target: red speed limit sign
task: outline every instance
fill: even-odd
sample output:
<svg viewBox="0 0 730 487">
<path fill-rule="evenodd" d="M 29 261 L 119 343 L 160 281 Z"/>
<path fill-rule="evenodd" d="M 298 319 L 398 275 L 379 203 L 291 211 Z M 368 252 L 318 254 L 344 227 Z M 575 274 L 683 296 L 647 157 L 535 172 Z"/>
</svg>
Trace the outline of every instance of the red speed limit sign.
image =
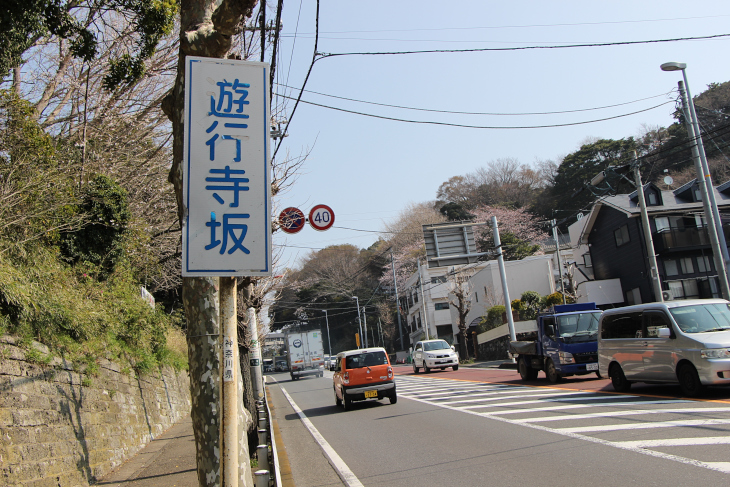
<svg viewBox="0 0 730 487">
<path fill-rule="evenodd" d="M 317 205 L 310 210 L 309 217 L 309 224 L 316 230 L 323 231 L 329 229 L 334 224 L 335 218 L 333 210 L 328 205 Z"/>
</svg>

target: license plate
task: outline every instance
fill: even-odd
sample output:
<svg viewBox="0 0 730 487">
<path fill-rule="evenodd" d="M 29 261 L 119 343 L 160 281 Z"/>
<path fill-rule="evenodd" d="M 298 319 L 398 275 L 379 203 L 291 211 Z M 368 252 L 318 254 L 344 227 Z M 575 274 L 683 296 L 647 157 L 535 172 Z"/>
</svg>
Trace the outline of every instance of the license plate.
<svg viewBox="0 0 730 487">
<path fill-rule="evenodd" d="M 593 371 L 595 371 L 599 369 L 598 364 L 596 363 L 590 363 L 586 365 L 586 370 Z"/>
<path fill-rule="evenodd" d="M 373 390 L 369 391 L 365 391 L 364 394 L 365 398 L 377 398 L 378 394 L 377 391 Z"/>
</svg>

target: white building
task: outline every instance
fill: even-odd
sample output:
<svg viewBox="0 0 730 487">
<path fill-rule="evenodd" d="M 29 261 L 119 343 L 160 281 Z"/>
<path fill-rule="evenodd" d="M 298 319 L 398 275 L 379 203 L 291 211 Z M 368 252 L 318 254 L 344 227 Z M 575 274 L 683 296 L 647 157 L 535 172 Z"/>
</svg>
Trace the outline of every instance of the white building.
<svg viewBox="0 0 730 487">
<path fill-rule="evenodd" d="M 401 314 L 405 317 L 404 330 L 404 342 L 407 336 L 412 344 L 421 339 L 425 338 L 425 328 L 427 324 L 429 338 L 443 338 L 453 344 L 457 328 L 452 320 L 449 302 L 449 295 L 451 288 L 447 275 L 455 269 L 467 267 L 477 270 L 483 268 L 487 263 L 482 262 L 465 266 L 457 266 L 429 267 L 421 265 L 420 277 L 423 284 L 423 290 L 419 284 L 419 273 L 415 272 L 406 282 L 403 291 L 399 291 L 400 296 Z"/>
<path fill-rule="evenodd" d="M 427 324 L 429 338 L 442 338 L 453 344 L 458 343 L 458 314 L 455 308 L 449 304 L 450 300 L 456 302 L 449 277 L 455 273 L 468 273 L 471 292 L 471 310 L 467 317 L 467 324 L 477 324 L 491 306 L 504 304 L 500 273 L 497 259 L 468 265 L 435 267 L 421 266 L 422 292 L 419 286 L 419 273 L 415 272 L 408 280 L 400 293 L 401 311 L 404 318 L 404 341 L 406 333 L 412 344 L 425 337 L 425 328 Z M 545 295 L 556 292 L 553 275 L 552 255 L 539 255 L 516 261 L 505 261 L 508 287 L 511 299 L 518 299 L 522 293 L 529 290 Z"/>
<path fill-rule="evenodd" d="M 556 291 L 553 276 L 552 255 L 537 255 L 518 260 L 504 262 L 510 300 L 518 299 L 526 291 L 534 291 L 542 295 L 552 294 Z M 505 305 L 504 296 L 502 290 L 502 283 L 497 259 L 481 263 L 484 266 L 469 279 L 469 283 L 472 294 L 471 308 L 466 320 L 467 326 L 476 326 L 487 313 L 488 309 L 496 305 Z M 451 319 L 454 324 L 454 334 L 458 334 L 458 313 L 452 306 L 451 311 Z"/>
</svg>

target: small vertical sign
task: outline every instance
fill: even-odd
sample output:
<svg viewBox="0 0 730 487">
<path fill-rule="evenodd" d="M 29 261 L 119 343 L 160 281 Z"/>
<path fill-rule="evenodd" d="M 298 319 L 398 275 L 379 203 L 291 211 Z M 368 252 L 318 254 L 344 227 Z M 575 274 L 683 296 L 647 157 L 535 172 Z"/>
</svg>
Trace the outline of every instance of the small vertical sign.
<svg viewBox="0 0 730 487">
<path fill-rule="evenodd" d="M 223 350 L 224 354 L 224 371 L 223 378 L 224 382 L 232 382 L 234 379 L 234 357 L 233 340 L 228 336 L 224 336 L 224 346 Z"/>
</svg>

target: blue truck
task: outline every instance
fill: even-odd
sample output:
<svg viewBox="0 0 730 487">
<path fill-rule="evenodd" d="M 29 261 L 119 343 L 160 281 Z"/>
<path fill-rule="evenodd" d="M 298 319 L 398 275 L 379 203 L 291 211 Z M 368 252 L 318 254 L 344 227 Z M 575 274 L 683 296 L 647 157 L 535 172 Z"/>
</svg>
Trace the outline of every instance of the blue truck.
<svg viewBox="0 0 730 487">
<path fill-rule="evenodd" d="M 579 303 L 564 305 L 555 305 L 551 311 L 539 314 L 536 321 L 537 330 L 523 340 L 510 342 L 509 352 L 517 358 L 517 368 L 523 381 L 536 380 L 539 371 L 544 371 L 548 380 L 553 383 L 559 382 L 562 377 L 594 373 L 600 378 L 598 370 L 597 341 L 598 324 L 602 311 L 597 308 L 595 303 Z"/>
</svg>

